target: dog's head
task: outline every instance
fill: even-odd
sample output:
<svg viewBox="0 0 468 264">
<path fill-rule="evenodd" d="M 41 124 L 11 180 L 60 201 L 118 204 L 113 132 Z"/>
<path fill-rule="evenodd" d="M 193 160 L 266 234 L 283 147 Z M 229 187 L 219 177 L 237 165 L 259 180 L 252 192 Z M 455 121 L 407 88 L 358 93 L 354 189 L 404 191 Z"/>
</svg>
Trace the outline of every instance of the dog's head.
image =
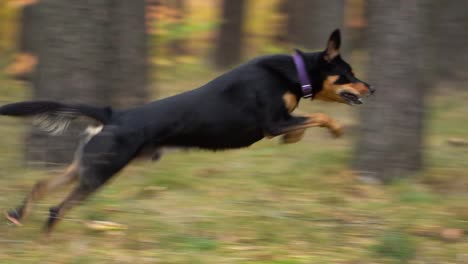
<svg viewBox="0 0 468 264">
<path fill-rule="evenodd" d="M 337 28 L 331 35 L 328 41 L 326 49 L 320 54 L 319 63 L 319 74 L 322 81 L 319 91 L 315 94 L 314 99 L 325 101 L 336 102 L 352 105 L 362 104 L 361 97 L 366 97 L 374 93 L 375 91 L 370 85 L 358 79 L 354 74 L 352 67 L 346 62 L 342 58 L 339 51 L 341 42 L 341 37 L 340 32 Z"/>
</svg>

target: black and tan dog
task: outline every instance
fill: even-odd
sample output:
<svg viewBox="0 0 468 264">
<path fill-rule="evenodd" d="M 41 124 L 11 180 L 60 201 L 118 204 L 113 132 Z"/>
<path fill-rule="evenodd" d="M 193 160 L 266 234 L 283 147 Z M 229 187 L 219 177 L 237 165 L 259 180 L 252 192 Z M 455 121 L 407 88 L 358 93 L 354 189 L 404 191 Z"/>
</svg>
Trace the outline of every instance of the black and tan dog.
<svg viewBox="0 0 468 264">
<path fill-rule="evenodd" d="M 91 117 L 103 125 L 88 130 L 88 134 L 82 143 L 73 162 L 63 175 L 47 180 L 38 182 L 20 206 L 6 213 L 7 218 L 19 226 L 30 210 L 32 203 L 43 197 L 46 193 L 78 180 L 77 186 L 61 204 L 50 209 L 50 215 L 45 227 L 45 232 L 50 232 L 62 216 L 76 204 L 82 201 L 104 184 L 115 174 L 136 157 L 149 153 L 159 156 L 161 147 L 187 147 L 217 150 L 246 147 L 266 137 L 283 136 L 284 143 L 292 143 L 300 140 L 305 130 L 310 127 L 324 127 L 329 129 L 334 136 L 338 136 L 342 133 L 340 124 L 325 114 L 314 114 L 298 116 L 291 115 L 302 97 L 354 105 L 362 103 L 361 98 L 370 95 L 373 91 L 369 86 L 355 77 L 351 68 L 339 55 L 340 33 L 337 29 L 331 35 L 324 52 L 304 53 L 297 51 L 293 56 L 285 55 L 275 55 L 258 58 L 240 66 L 197 89 L 137 107 L 121 111 L 84 105 L 75 105 L 44 101 L 15 103 L 0 107 L 0 114 L 12 116 L 33 116 L 36 123 L 48 132 L 57 133 L 64 131 L 72 119 L 81 116 Z"/>
</svg>

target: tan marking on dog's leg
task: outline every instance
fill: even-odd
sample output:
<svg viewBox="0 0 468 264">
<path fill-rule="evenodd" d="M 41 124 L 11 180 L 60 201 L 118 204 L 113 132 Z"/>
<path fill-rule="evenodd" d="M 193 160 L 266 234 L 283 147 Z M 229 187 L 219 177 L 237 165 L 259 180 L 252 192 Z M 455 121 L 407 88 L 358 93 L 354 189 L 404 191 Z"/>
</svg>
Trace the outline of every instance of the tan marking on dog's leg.
<svg viewBox="0 0 468 264">
<path fill-rule="evenodd" d="M 44 228 L 46 235 L 49 236 L 52 231 L 65 214 L 67 212 L 74 206 L 83 200 L 91 194 L 88 190 L 84 190 L 81 186 L 77 186 L 58 207 L 51 208 L 49 211 L 49 217 Z"/>
<path fill-rule="evenodd" d="M 88 197 L 93 193 L 99 189 L 107 180 L 100 181 L 98 180 L 92 183 L 82 179 L 86 179 L 86 177 L 96 177 L 96 174 L 87 174 L 84 172 L 81 179 L 79 183 L 72 191 L 57 207 L 53 207 L 49 209 L 49 217 L 45 225 L 44 230 L 47 235 L 51 235 L 50 234 L 58 222 L 63 218 L 64 214 L 77 205 L 81 203 Z M 122 168 L 131 160 L 130 158 L 127 162 L 121 163 Z M 112 177 L 113 173 L 108 177 Z M 90 173 L 90 171 L 86 172 Z"/>
<path fill-rule="evenodd" d="M 285 134 L 295 131 L 305 129 L 312 127 L 327 127 L 334 137 L 340 137 L 342 134 L 342 126 L 335 120 L 327 115 L 320 113 L 316 113 L 318 114 L 312 114 L 305 116 L 307 120 L 304 124 L 290 128 L 285 131 Z"/>
<path fill-rule="evenodd" d="M 296 96 L 292 93 L 288 91 L 283 95 L 283 99 L 285 106 L 289 113 L 293 112 L 297 106 L 298 105 L 298 101 Z"/>
<path fill-rule="evenodd" d="M 19 215 L 19 219 L 17 219 L 11 215 L 10 216 L 7 212 L 6 216 L 9 220 L 18 225 L 21 225 L 21 221 L 28 215 L 32 207 L 33 203 L 43 198 L 47 193 L 55 190 L 61 187 L 71 183 L 78 178 L 78 162 L 73 162 L 66 170 L 64 173 L 51 178 L 52 179 L 38 181 L 34 186 L 31 191 L 25 199 L 22 204 L 17 210 Z"/>
<path fill-rule="evenodd" d="M 76 161 L 68 167 L 64 173 L 51 178 L 47 180 L 43 180 L 36 183 L 32 190 L 26 199 L 25 204 L 25 210 L 22 217 L 26 216 L 33 202 L 35 202 L 43 198 L 48 192 L 51 192 L 61 187 L 69 184 L 78 179 L 78 165 Z"/>
<path fill-rule="evenodd" d="M 44 228 L 45 236 L 49 236 L 59 221 L 63 218 L 64 214 L 70 210 L 74 206 L 81 202 L 93 192 L 94 190 L 88 188 L 84 188 L 80 185 L 78 185 L 64 200 L 58 207 L 52 208 L 51 207 L 49 217 Z"/>
</svg>

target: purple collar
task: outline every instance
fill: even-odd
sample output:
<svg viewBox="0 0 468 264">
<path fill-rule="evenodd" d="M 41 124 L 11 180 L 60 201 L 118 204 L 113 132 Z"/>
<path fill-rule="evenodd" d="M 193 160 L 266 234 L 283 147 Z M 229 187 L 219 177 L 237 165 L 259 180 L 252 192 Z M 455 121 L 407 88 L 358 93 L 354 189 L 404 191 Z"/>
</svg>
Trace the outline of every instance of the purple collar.
<svg viewBox="0 0 468 264">
<path fill-rule="evenodd" d="M 312 87 L 311 82 L 307 73 L 305 63 L 301 55 L 298 51 L 295 51 L 295 52 L 292 56 L 295 64 L 298 75 L 299 81 L 302 88 L 303 98 L 308 98 L 313 97 L 313 91 Z"/>
</svg>

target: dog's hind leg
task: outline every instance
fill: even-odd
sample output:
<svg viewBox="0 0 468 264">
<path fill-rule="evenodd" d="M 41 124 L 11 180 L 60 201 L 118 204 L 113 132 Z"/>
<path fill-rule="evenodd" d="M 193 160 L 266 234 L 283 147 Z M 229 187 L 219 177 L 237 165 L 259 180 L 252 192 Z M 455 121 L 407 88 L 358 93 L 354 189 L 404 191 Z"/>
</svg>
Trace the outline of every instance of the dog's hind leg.
<svg viewBox="0 0 468 264">
<path fill-rule="evenodd" d="M 44 232 L 48 234 L 52 231 L 55 226 L 62 217 L 68 211 L 75 205 L 81 202 L 100 187 L 104 182 L 94 185 L 90 185 L 81 183 L 71 192 L 65 200 L 57 206 L 49 209 L 49 215 L 48 219 L 44 228 Z"/>
<path fill-rule="evenodd" d="M 10 210 L 6 212 L 6 216 L 9 220 L 17 225 L 21 225 L 21 223 L 29 213 L 32 207 L 33 203 L 43 198 L 46 194 L 55 190 L 61 187 L 71 183 L 78 178 L 78 162 L 76 161 L 69 166 L 63 174 L 60 174 L 49 179 L 45 180 L 38 181 L 34 186 L 21 205 L 14 209 Z"/>
<path fill-rule="evenodd" d="M 47 180 L 38 181 L 32 189 L 21 205 L 16 208 L 6 212 L 6 217 L 12 222 L 17 225 L 21 225 L 22 222 L 28 214 L 31 209 L 33 203 L 43 198 L 48 193 L 60 188 L 77 180 L 79 175 L 78 172 L 82 153 L 84 145 L 103 129 L 101 125 L 97 127 L 88 127 L 85 132 L 84 136 L 81 141 L 75 154 L 75 158 L 71 165 L 68 166 L 64 173 L 56 176 Z"/>
<path fill-rule="evenodd" d="M 51 232 L 58 222 L 64 215 L 64 214 L 75 206 L 81 203 L 89 196 L 96 191 L 105 183 L 121 168 L 125 166 L 130 159 L 129 159 L 118 167 L 115 167 L 113 163 L 111 170 L 104 170 L 92 168 L 90 169 L 84 169 L 84 171 L 80 173 L 80 180 L 78 185 L 72 191 L 58 206 L 50 208 L 49 213 L 49 217 L 44 228 L 44 232 L 48 234 Z"/>
<path fill-rule="evenodd" d="M 81 158 L 79 172 L 80 175 L 78 184 L 72 192 L 57 206 L 50 209 L 49 217 L 45 225 L 44 230 L 48 235 L 51 232 L 58 222 L 64 215 L 68 211 L 76 205 L 82 202 L 98 189 L 120 170 L 124 167 L 137 155 L 140 148 L 138 141 L 131 137 L 117 136 L 111 132 L 104 132 L 97 135 L 93 138 L 84 146 Z"/>
</svg>

